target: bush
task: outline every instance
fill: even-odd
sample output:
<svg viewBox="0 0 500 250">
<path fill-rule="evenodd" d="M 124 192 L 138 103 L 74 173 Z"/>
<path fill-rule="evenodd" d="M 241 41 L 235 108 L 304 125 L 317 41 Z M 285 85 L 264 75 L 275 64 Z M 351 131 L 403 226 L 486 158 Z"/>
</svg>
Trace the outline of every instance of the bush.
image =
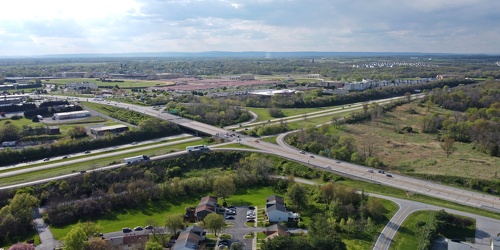
<svg viewBox="0 0 500 250">
<path fill-rule="evenodd" d="M 23 118 L 23 116 L 15 115 L 14 115 L 10 118 L 13 120 L 19 120 Z"/>
</svg>

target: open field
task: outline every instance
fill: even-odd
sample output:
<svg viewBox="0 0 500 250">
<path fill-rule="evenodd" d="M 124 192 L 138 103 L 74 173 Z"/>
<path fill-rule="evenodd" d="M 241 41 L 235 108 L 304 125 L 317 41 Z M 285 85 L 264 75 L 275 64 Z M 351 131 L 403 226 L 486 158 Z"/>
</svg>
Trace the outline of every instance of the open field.
<svg viewBox="0 0 500 250">
<path fill-rule="evenodd" d="M 452 176 L 490 180 L 495 179 L 496 173 L 500 171 L 500 158 L 493 157 L 474 149 L 474 145 L 465 143 L 455 142 L 457 150 L 447 158 L 440 146 L 440 142 L 436 138 L 436 134 L 429 134 L 421 133 L 420 117 L 428 112 L 422 107 L 418 107 L 416 103 L 411 103 L 396 108 L 392 111 L 385 114 L 382 120 L 377 124 L 371 121 L 353 125 L 345 125 L 341 130 L 341 134 L 355 136 L 357 146 L 366 145 L 375 145 L 375 154 L 387 168 L 389 170 L 405 174 L 420 173 Z M 396 127 L 402 128 L 406 126 L 411 126 L 414 132 L 400 134 L 394 131 Z M 451 111 L 435 108 L 431 111 L 446 114 Z M 409 108 L 413 108 L 417 114 L 410 114 Z"/>
<path fill-rule="evenodd" d="M 286 109 L 281 109 L 282 111 L 285 116 L 284 118 L 291 116 L 314 112 L 325 110 L 333 107 L 326 107 L 324 108 L 306 108 Z M 269 109 L 267 108 L 255 108 L 248 107 L 244 108 L 246 109 L 253 112 L 257 114 L 258 116 L 257 122 L 261 121 L 265 121 L 273 119 L 280 119 L 278 118 L 274 118 L 269 115 Z"/>
</svg>

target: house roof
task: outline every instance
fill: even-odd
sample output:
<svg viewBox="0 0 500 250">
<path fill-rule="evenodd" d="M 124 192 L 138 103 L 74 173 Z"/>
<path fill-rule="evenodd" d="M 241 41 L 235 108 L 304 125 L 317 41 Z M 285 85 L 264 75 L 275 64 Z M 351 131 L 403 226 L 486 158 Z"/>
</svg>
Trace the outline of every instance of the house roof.
<svg viewBox="0 0 500 250">
<path fill-rule="evenodd" d="M 286 209 L 285 205 L 277 203 L 278 204 L 275 204 L 271 206 L 270 206 L 266 209 L 268 213 L 274 211 L 279 211 L 284 213 L 288 213 L 288 211 Z"/>
<path fill-rule="evenodd" d="M 203 233 L 203 229 L 199 227 L 195 226 L 192 226 L 187 228 L 179 234 L 179 236 L 171 250 L 188 249 L 197 249 L 200 241 L 201 236 L 200 229 Z"/>
<path fill-rule="evenodd" d="M 276 195 L 273 195 L 266 197 L 266 203 L 279 203 L 284 204 L 284 198 L 280 196 Z"/>
<path fill-rule="evenodd" d="M 273 225 L 266 227 L 266 232 L 275 232 L 279 231 L 286 232 L 288 231 L 288 228 L 285 226 L 283 226 L 279 224 L 273 224 Z"/>
<path fill-rule="evenodd" d="M 215 212 L 215 210 L 216 210 L 214 206 L 207 204 L 201 204 L 197 206 L 195 210 L 196 213 L 203 211 Z"/>
<path fill-rule="evenodd" d="M 200 199 L 200 204 L 199 202 L 200 206 L 202 204 L 209 204 L 215 206 L 217 205 L 218 201 L 217 197 L 209 196 L 205 196 Z"/>
</svg>

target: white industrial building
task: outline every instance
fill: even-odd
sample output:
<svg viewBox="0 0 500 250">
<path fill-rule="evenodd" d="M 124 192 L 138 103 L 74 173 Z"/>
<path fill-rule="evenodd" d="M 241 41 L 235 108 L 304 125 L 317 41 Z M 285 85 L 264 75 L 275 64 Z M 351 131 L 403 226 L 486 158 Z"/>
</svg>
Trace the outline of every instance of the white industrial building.
<svg viewBox="0 0 500 250">
<path fill-rule="evenodd" d="M 91 112 L 84 110 L 80 111 L 76 111 L 68 112 L 56 113 L 53 115 L 53 119 L 56 120 L 70 119 L 74 118 L 78 118 L 89 117 Z"/>
</svg>

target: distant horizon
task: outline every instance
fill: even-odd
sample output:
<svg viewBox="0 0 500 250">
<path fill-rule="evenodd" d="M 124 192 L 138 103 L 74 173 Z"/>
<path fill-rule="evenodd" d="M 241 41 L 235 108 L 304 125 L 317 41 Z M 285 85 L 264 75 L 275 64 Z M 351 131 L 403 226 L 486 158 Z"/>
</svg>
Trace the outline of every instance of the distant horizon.
<svg viewBox="0 0 500 250">
<path fill-rule="evenodd" d="M 184 52 L 167 52 L 136 52 L 114 53 L 85 53 L 63 54 L 47 54 L 35 55 L 13 56 L 0 56 L 1 59 L 44 58 L 89 58 L 110 57 L 114 58 L 125 57 L 260 57 L 269 59 L 288 57 L 302 57 L 307 56 L 312 57 L 331 56 L 329 57 L 342 56 L 351 56 L 355 57 L 368 56 L 434 56 L 500 56 L 500 53 L 451 53 L 429 52 L 377 52 L 361 51 L 357 52 L 353 51 L 349 52 L 321 51 L 220 51 Z"/>
</svg>

